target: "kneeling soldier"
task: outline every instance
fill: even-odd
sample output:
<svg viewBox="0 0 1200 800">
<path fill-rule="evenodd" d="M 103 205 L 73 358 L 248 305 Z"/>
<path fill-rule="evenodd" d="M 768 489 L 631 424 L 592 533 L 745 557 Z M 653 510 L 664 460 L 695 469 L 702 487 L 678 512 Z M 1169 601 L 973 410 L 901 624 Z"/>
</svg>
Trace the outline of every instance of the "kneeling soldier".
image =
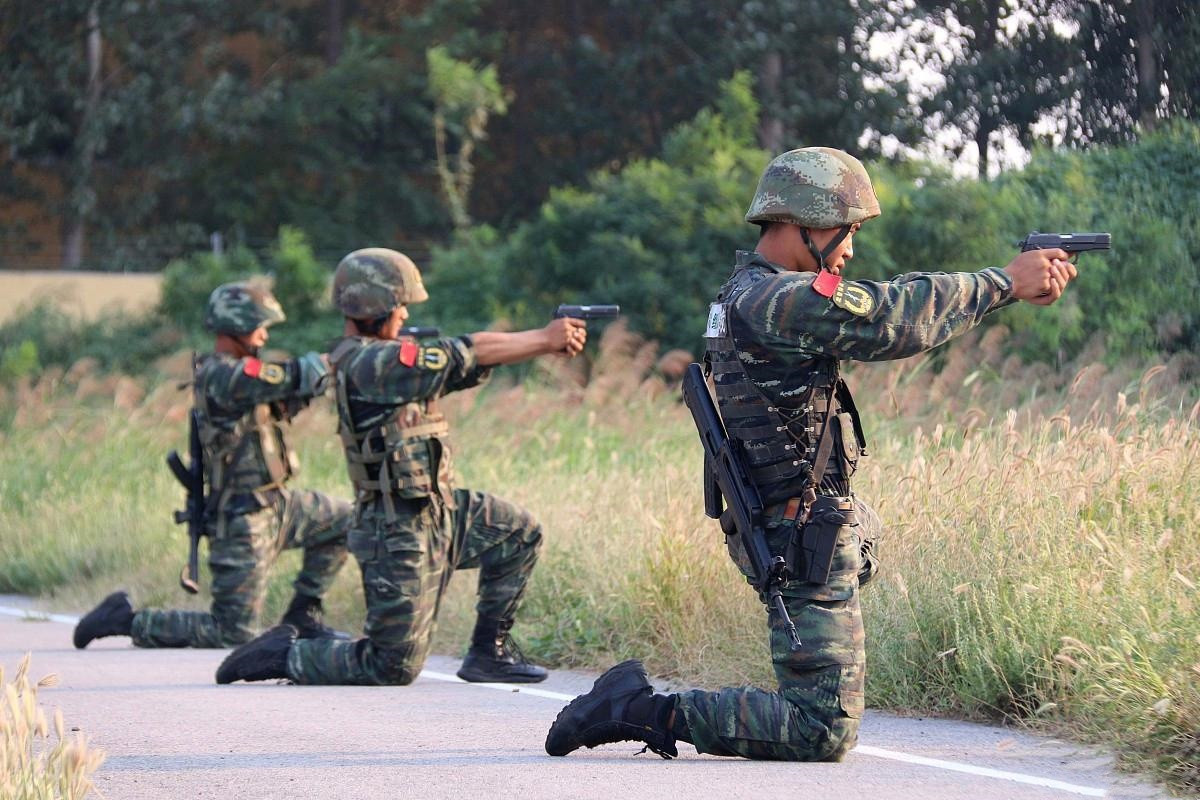
<svg viewBox="0 0 1200 800">
<path fill-rule="evenodd" d="M 428 653 L 441 598 L 455 569 L 479 568 L 477 621 L 469 650 L 458 675 L 465 680 L 523 683 L 543 681 L 547 671 L 526 661 L 511 645 L 509 634 L 543 537 L 540 526 L 525 510 L 485 493 L 456 487 L 445 417 L 437 407 L 440 396 L 483 383 L 493 365 L 512 364 L 550 353 L 578 354 L 586 341 L 586 327 L 580 319 L 556 319 L 544 328 L 514 333 L 485 332 L 421 342 L 398 334 L 408 316 L 407 305 L 428 299 L 417 268 L 405 255 L 387 249 L 364 249 L 345 256 L 335 272 L 332 300 L 345 316 L 345 336 L 329 354 L 336 378 L 339 430 L 356 492 L 356 518 L 348 544 L 361 565 L 367 612 L 365 638 L 352 642 L 297 640 L 293 628 L 281 625 L 231 654 L 216 672 L 217 683 L 287 677 L 300 684 L 410 684 L 419 673 Z"/>
<path fill-rule="evenodd" d="M 74 632 L 74 646 L 84 648 L 95 638 L 118 635 L 131 636 L 136 646 L 220 648 L 246 643 L 255 635 L 265 594 L 267 572 L 283 548 L 304 548 L 303 566 L 295 582 L 295 595 L 283 619 L 306 638 L 348 637 L 322 625 L 322 598 L 346 558 L 346 531 L 352 515 L 351 503 L 316 492 L 287 489 L 286 484 L 297 468 L 284 434 L 293 413 L 325 390 L 329 375 L 324 359 L 316 352 L 282 362 L 263 362 L 256 356 L 268 338 L 268 326 L 286 319 L 281 306 L 269 291 L 253 282 L 220 285 L 209 298 L 205 326 L 216 335 L 214 352 L 196 360 L 192 387 L 205 466 L 206 522 L 212 578 L 211 612 L 147 609 L 134 612 L 127 592 L 114 592 L 81 620 Z"/>
<path fill-rule="evenodd" d="M 978 325 L 988 314 L 1021 300 L 1044 306 L 1056 301 L 1077 272 L 1062 249 L 1024 251 L 1004 267 L 969 273 L 912 272 L 886 281 L 849 280 L 841 274 L 853 256 L 853 237 L 861 225 L 881 212 L 865 167 L 847 152 L 812 146 L 782 154 L 766 166 L 745 221 L 760 225 L 761 235 L 755 252 L 738 252 L 733 272 L 709 310 L 705 361 L 711 370 L 720 416 L 761 502 L 766 554 L 787 564 L 780 598 L 803 646 L 795 645 L 780 614 L 772 612 L 767 633 L 778 684 L 775 690 L 745 687 L 655 695 L 640 661 L 624 661 L 601 676 L 591 691 L 570 702 L 553 722 L 544 745 L 550 755 L 563 756 L 577 749 L 628 740 L 641 741 L 660 755 L 676 756 L 676 741 L 691 742 L 700 753 L 792 761 L 837 761 L 855 744 L 864 705 L 865 647 L 858 588 L 875 570 L 870 544 L 881 524 L 872 510 L 853 495 L 850 481 L 865 450 L 865 439 L 854 403 L 840 372 L 842 360 L 875 361 L 899 359 L 925 352 Z M 748 578 L 756 573 L 738 535 L 727 538 L 731 556 Z"/>
</svg>

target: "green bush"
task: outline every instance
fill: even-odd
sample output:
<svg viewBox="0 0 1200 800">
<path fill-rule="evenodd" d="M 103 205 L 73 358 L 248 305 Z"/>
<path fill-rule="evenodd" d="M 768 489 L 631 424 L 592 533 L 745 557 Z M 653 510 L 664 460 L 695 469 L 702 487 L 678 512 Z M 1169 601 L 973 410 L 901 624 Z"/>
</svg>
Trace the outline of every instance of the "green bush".
<svg viewBox="0 0 1200 800">
<path fill-rule="evenodd" d="M 91 321 L 81 321 L 52 304 L 43 302 L 22 312 L 0 325 L 0 380 L 7 382 L 23 376 L 34 376 L 50 366 L 66 368 L 85 357 L 96 359 L 100 368 L 134 374 L 146 373 L 157 359 L 185 345 L 182 333 L 153 314 L 130 317 L 110 313 Z"/>
<path fill-rule="evenodd" d="M 205 309 L 211 292 L 221 284 L 265 274 L 272 278 L 275 293 L 287 316 L 287 321 L 272 331 L 271 347 L 291 351 L 319 349 L 337 333 L 337 322 L 328 310 L 327 291 L 330 273 L 316 258 L 305 234 L 297 229 L 285 226 L 279 229 L 278 236 L 265 264 L 245 247 L 235 247 L 220 256 L 207 252 L 198 252 L 187 258 L 174 261 L 165 268 L 159 314 L 187 333 L 195 346 L 204 347 L 208 337 L 203 325 Z"/>
</svg>

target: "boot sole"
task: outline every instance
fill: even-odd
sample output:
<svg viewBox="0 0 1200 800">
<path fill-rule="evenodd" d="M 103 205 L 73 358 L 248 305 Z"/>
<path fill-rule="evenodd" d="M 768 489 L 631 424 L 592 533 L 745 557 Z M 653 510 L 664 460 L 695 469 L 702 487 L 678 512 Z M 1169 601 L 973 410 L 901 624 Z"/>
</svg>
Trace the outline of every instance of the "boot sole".
<svg viewBox="0 0 1200 800">
<path fill-rule="evenodd" d="M 549 675 L 537 676 L 517 676 L 513 675 L 501 676 L 469 670 L 460 669 L 456 674 L 462 680 L 472 683 L 500 683 L 523 684 L 539 683 L 544 681 Z"/>
</svg>

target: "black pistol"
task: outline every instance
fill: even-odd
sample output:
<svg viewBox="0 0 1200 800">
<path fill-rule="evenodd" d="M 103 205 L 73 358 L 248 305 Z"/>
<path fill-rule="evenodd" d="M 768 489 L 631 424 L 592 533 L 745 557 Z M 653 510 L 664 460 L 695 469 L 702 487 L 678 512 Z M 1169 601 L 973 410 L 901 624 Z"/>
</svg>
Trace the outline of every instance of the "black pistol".
<svg viewBox="0 0 1200 800">
<path fill-rule="evenodd" d="M 1111 234 L 1107 232 L 1077 233 L 1041 233 L 1034 231 L 1017 244 L 1022 252 L 1034 250 L 1059 248 L 1073 255 L 1086 251 L 1109 250 L 1111 246 Z"/>
<path fill-rule="evenodd" d="M 206 529 L 206 504 L 204 494 L 204 461 L 199 432 L 198 410 L 192 409 L 189 418 L 189 466 L 185 466 L 176 451 L 171 451 L 167 457 L 167 463 L 175 477 L 186 490 L 185 508 L 174 512 L 175 524 L 186 524 L 189 541 L 188 561 L 180 575 L 180 586 L 190 594 L 199 593 L 198 575 L 199 542 Z"/>
<path fill-rule="evenodd" d="M 435 338 L 440 337 L 440 328 L 433 326 L 407 326 L 399 329 L 398 334 L 402 336 L 417 338 Z"/>
<path fill-rule="evenodd" d="M 620 315 L 620 305 L 573 305 L 563 304 L 558 306 L 554 314 L 554 319 L 566 317 L 585 320 L 614 318 Z"/>
</svg>

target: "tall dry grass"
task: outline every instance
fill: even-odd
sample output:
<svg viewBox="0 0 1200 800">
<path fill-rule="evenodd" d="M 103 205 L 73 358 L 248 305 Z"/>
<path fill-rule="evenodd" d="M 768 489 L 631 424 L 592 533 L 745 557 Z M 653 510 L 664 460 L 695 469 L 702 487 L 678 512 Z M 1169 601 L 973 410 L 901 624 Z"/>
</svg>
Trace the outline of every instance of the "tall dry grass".
<svg viewBox="0 0 1200 800">
<path fill-rule="evenodd" d="M 1180 355 L 1148 371 L 1105 367 L 1100 361 L 1059 369 L 1021 364 L 1006 352 L 1005 332 L 994 329 L 938 356 L 856 368 L 850 375 L 872 442 L 855 490 L 878 508 L 889 528 L 882 544 L 884 575 L 863 593 L 868 637 L 868 702 L 875 707 L 978 718 L 1005 718 L 1083 739 L 1115 743 L 1128 764 L 1152 767 L 1179 789 L 1200 789 L 1200 613 L 1199 434 L 1194 360 Z M 530 508 L 546 528 L 546 546 L 516 630 L 527 650 L 547 663 L 595 668 L 632 655 L 644 658 L 655 674 L 689 685 L 771 682 L 763 609 L 730 563 L 715 524 L 703 516 L 694 428 L 674 389 L 654 372 L 655 348 L 617 330 L 606 336 L 592 362 L 541 362 L 523 384 L 466 393 L 450 402 L 463 484 L 498 494 Z M 83 371 L 9 389 L 10 423 L 0 434 L 6 457 L 0 465 L 0 589 L 54 594 L 62 606 L 83 609 L 119 584 L 133 589 L 139 603 L 185 605 L 174 580 L 184 553 L 183 535 L 168 519 L 181 494 L 160 462 L 167 447 L 182 447 L 188 398 L 166 379 L 142 397 L 118 390 L 119 382 Z M 348 494 L 329 407 L 319 403 L 295 431 L 305 466 L 299 485 Z M 475 573 L 456 575 L 442 613 L 437 649 L 461 653 L 472 623 Z M 344 570 L 327 604 L 336 623 L 355 629 L 363 616 L 356 569 Z M 268 619 L 283 611 L 298 560 L 290 553 L 277 568 L 268 599 Z M 167 375 L 187 368 L 182 359 L 162 365 Z"/>
<path fill-rule="evenodd" d="M 103 752 L 89 745 L 82 734 L 68 735 L 61 711 L 55 709 L 50 722 L 37 699 L 38 689 L 54 686 L 58 679 L 51 674 L 35 682 L 29 679 L 30 657 L 28 653 L 18 665 L 13 678 L 6 680 L 4 668 L 0 664 L 0 686 L 4 687 L 0 701 L 0 796 L 9 800 L 74 800 L 86 797 L 94 787 L 91 778 L 104 760 Z"/>
</svg>

